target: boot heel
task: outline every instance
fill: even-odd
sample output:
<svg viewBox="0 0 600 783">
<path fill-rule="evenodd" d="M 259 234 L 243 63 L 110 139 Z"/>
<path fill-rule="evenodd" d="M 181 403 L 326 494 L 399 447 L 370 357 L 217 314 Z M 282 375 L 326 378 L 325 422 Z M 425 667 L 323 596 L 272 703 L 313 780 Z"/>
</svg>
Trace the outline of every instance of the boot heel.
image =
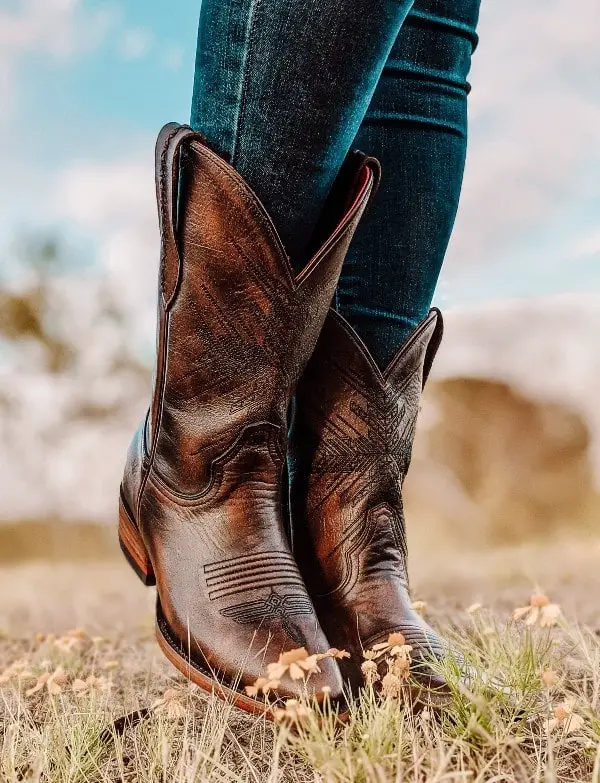
<svg viewBox="0 0 600 783">
<path fill-rule="evenodd" d="M 132 520 L 121 498 L 119 500 L 119 542 L 124 555 L 132 568 L 145 586 L 152 586 L 156 584 L 155 577 L 151 562 L 140 534 L 135 524 Z"/>
</svg>

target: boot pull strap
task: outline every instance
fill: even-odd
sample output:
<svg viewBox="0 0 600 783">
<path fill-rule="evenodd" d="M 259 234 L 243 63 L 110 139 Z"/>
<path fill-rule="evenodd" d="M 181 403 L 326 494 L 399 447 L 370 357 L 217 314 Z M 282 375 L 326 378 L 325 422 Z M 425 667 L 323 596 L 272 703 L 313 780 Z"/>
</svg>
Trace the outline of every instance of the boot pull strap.
<svg viewBox="0 0 600 783">
<path fill-rule="evenodd" d="M 163 127 L 158 137 L 155 150 L 156 189 L 159 224 L 161 239 L 160 268 L 161 294 L 166 308 L 174 296 L 179 278 L 181 262 L 176 232 L 177 228 L 178 200 L 181 149 L 183 143 L 191 139 L 202 140 L 201 136 L 189 127 L 175 123 L 169 123 Z"/>
</svg>

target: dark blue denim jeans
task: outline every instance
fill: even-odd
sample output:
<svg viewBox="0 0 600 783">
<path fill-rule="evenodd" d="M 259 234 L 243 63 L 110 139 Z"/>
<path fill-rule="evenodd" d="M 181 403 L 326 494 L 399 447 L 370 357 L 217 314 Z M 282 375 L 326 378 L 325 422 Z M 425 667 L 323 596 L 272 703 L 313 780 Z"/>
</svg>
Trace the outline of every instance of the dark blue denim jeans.
<svg viewBox="0 0 600 783">
<path fill-rule="evenodd" d="M 349 150 L 358 148 L 381 159 L 383 175 L 380 190 L 352 245 L 340 281 L 336 305 L 364 339 L 377 361 L 383 366 L 429 308 L 456 213 L 463 172 L 466 147 L 468 76 L 480 0 L 202 0 L 191 123 L 241 173 L 269 211 L 295 267 L 305 264 L 310 239 L 330 189 Z"/>
</svg>

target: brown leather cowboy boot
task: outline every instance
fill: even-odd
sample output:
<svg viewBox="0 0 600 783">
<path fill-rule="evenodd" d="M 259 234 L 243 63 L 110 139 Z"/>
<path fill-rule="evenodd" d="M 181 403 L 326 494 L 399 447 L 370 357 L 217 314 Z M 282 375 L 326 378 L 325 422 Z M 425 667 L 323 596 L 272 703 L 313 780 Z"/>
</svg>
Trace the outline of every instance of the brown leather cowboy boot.
<svg viewBox="0 0 600 783">
<path fill-rule="evenodd" d="M 326 316 L 347 247 L 377 181 L 377 166 L 363 160 L 322 245 L 302 272 L 295 276 L 273 225 L 259 201 L 239 175 L 189 128 L 171 123 L 160 132 L 156 153 L 157 194 L 161 235 L 161 255 L 158 318 L 158 351 L 151 408 L 129 449 L 120 498 L 119 537 L 126 557 L 145 584 L 157 584 L 157 633 L 160 646 L 172 663 L 202 688 L 213 689 L 249 711 L 266 711 L 265 702 L 245 695 L 244 688 L 263 674 L 265 663 L 275 661 L 282 651 L 305 646 L 309 652 L 323 652 L 329 647 L 293 557 L 282 524 L 281 483 L 287 448 L 287 411 L 294 387 L 311 353 Z M 336 662 L 326 659 L 307 685 L 317 694 L 327 685 L 333 698 L 340 694 L 341 681 Z M 295 697 L 304 686 L 284 675 L 277 695 Z"/>
<path fill-rule="evenodd" d="M 386 640 L 391 632 L 400 632 L 411 646 L 415 671 L 433 688 L 444 685 L 426 665 L 425 660 L 446 655 L 448 646 L 411 607 L 406 564 L 407 551 L 401 487 L 409 466 L 421 392 L 442 336 L 442 319 L 439 311 L 433 309 L 412 334 L 383 372 L 379 369 L 358 335 L 340 315 L 331 309 L 311 360 L 297 388 L 294 425 L 290 442 L 291 496 L 293 549 L 324 630 L 332 644 L 351 653 L 351 659 L 343 664 L 343 673 L 354 687 L 361 684 L 362 651 Z"/>
</svg>

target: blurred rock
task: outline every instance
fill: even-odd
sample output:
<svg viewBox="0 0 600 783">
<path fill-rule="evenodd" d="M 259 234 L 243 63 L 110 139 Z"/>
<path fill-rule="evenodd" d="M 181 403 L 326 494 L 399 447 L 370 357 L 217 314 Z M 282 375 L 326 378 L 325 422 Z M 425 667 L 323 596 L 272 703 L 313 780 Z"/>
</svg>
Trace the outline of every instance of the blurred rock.
<svg viewBox="0 0 600 783">
<path fill-rule="evenodd" d="M 501 381 L 513 387 L 530 399 L 564 404 L 585 419 L 590 431 L 590 453 L 596 486 L 600 489 L 600 295 L 574 293 L 536 299 L 508 300 L 483 303 L 480 307 L 445 312 L 445 338 L 434 366 L 433 379 L 457 378 L 485 378 Z"/>
<path fill-rule="evenodd" d="M 532 536 L 549 536 L 561 528 L 590 525 L 600 510 L 589 454 L 590 432 L 582 416 L 562 404 L 528 399 L 505 383 L 481 379 L 456 378 L 435 383 L 428 389 L 424 404 L 423 423 L 416 441 L 413 465 L 406 484 L 408 524 L 424 525 L 436 532 L 453 530 L 460 539 L 467 537 L 470 542 L 508 543 Z"/>
</svg>

